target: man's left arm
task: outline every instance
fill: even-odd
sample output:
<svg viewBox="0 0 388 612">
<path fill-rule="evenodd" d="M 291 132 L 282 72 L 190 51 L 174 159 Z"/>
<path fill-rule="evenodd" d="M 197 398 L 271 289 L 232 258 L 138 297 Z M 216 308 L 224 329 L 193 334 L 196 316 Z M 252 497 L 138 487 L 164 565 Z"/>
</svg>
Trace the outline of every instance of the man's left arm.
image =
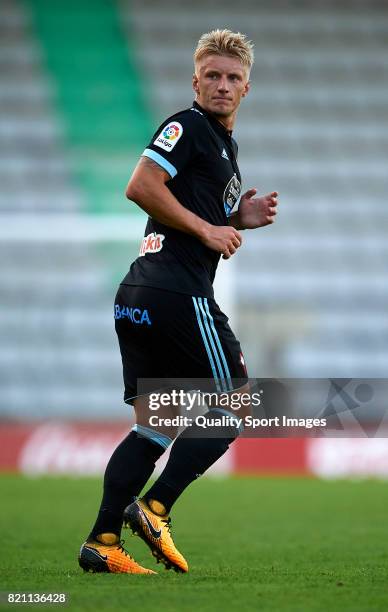
<svg viewBox="0 0 388 612">
<path fill-rule="evenodd" d="M 275 220 L 278 193 L 274 192 L 266 195 L 254 198 L 258 190 L 251 189 L 242 195 L 238 210 L 230 215 L 229 220 L 229 224 L 238 230 L 250 229 L 254 229 L 272 224 Z"/>
</svg>

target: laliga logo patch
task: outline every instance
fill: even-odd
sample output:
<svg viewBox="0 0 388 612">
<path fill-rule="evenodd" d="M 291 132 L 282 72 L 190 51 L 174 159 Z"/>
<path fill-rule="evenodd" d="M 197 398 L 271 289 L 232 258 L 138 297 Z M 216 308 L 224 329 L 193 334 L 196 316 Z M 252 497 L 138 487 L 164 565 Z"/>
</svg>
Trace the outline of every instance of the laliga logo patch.
<svg viewBox="0 0 388 612">
<path fill-rule="evenodd" d="M 182 125 L 178 122 L 171 122 L 165 127 L 156 139 L 153 144 L 167 151 L 171 151 L 179 140 L 183 133 L 183 129 Z"/>
<path fill-rule="evenodd" d="M 178 138 L 180 132 L 180 128 L 175 124 L 169 124 L 163 131 L 163 137 L 168 140 L 172 141 Z"/>
<path fill-rule="evenodd" d="M 147 253 L 155 253 L 161 251 L 163 247 L 163 241 L 165 236 L 161 234 L 156 234 L 154 231 L 143 238 L 140 249 L 139 256 L 143 256 Z"/>
</svg>

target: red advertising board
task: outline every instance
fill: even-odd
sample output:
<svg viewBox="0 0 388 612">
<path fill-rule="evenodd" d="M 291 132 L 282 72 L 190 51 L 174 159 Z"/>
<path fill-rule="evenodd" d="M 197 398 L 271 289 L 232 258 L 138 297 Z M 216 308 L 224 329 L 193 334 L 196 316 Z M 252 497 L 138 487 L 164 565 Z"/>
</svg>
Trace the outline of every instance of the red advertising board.
<svg viewBox="0 0 388 612">
<path fill-rule="evenodd" d="M 242 438 L 233 443 L 228 452 L 211 468 L 211 473 L 222 473 L 282 475 L 312 475 L 329 478 L 360 477 L 388 477 L 388 438 L 357 438 Z M 103 473 L 110 456 L 117 445 L 131 429 L 132 423 L 68 422 L 47 421 L 42 423 L 20 424 L 5 423 L 0 425 L 0 472 L 19 472 L 30 475 L 49 474 L 84 475 L 95 475 Z M 168 457 L 167 452 L 157 466 L 160 472 Z"/>
</svg>

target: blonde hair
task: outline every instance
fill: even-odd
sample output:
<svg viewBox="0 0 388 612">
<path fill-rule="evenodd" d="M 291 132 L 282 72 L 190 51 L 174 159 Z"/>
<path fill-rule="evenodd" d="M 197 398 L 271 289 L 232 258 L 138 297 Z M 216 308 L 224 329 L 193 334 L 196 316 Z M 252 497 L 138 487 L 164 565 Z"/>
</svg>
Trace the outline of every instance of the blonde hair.
<svg viewBox="0 0 388 612">
<path fill-rule="evenodd" d="M 198 42 L 197 47 L 194 53 L 194 64 L 196 65 L 204 56 L 212 54 L 219 55 L 228 55 L 238 58 L 245 67 L 250 71 L 254 61 L 253 43 L 247 39 L 245 35 L 239 32 L 235 33 L 227 29 L 216 29 L 201 36 Z"/>
</svg>

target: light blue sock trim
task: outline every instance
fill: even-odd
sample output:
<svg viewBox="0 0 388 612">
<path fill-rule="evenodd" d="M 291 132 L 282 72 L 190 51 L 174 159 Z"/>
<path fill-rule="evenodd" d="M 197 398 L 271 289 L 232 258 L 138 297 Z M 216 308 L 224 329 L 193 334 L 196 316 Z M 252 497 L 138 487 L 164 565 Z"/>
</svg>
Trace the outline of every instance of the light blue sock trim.
<svg viewBox="0 0 388 612">
<path fill-rule="evenodd" d="M 170 174 L 171 178 L 174 178 L 177 174 L 177 169 L 167 160 L 161 155 L 151 149 L 146 148 L 142 154 L 142 155 L 151 159 L 164 169 Z"/>
<path fill-rule="evenodd" d="M 230 417 L 239 418 L 234 413 L 223 408 L 219 408 L 218 407 L 214 408 L 211 408 L 210 411 L 212 412 L 216 411 L 219 412 L 224 415 Z M 239 432 L 239 434 L 243 432 L 244 430 L 244 426 L 242 422 L 241 425 L 237 428 Z"/>
<path fill-rule="evenodd" d="M 173 441 L 170 437 L 157 431 L 138 424 L 135 424 L 131 430 L 134 431 L 140 436 L 150 440 L 152 442 L 160 445 L 166 450 Z"/>
</svg>

